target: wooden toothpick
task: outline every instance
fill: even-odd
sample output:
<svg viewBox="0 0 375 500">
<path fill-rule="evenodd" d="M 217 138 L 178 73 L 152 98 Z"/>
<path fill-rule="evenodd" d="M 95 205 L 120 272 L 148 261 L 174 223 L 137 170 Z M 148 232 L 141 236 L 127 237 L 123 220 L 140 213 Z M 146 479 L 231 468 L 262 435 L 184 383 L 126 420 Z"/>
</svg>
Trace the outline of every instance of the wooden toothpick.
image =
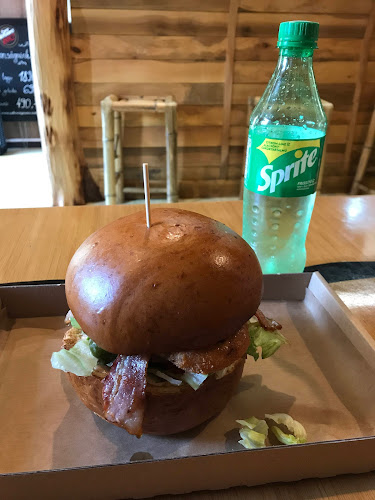
<svg viewBox="0 0 375 500">
<path fill-rule="evenodd" d="M 150 228 L 151 224 L 150 202 L 150 195 L 149 180 L 149 176 L 148 163 L 143 163 L 143 175 L 144 185 L 145 201 L 146 215 L 146 219 L 147 227 Z"/>
</svg>

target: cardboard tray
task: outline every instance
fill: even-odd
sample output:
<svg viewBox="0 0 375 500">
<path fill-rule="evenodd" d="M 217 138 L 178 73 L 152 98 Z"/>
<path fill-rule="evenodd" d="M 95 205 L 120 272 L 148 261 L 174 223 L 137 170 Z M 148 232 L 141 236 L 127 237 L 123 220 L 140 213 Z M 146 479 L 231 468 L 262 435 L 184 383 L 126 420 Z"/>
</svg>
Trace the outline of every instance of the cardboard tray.
<svg viewBox="0 0 375 500">
<path fill-rule="evenodd" d="M 59 498 L 101 499 L 136 498 L 206 489 L 220 489 L 240 485 L 252 485 L 375 470 L 375 342 L 352 317 L 351 313 L 317 273 L 311 274 L 265 276 L 262 310 L 282 323 L 289 345 L 282 348 L 274 357 L 256 362 L 249 358 L 237 392 L 219 416 L 193 430 L 171 437 L 144 436 L 138 439 L 98 418 L 82 405 L 63 373 L 51 368 L 49 361 L 52 352 L 59 349 L 64 329 L 63 317 L 67 309 L 63 282 L 0 285 L 0 300 L 3 306 L 0 313 L 0 497 L 5 498 Z M 268 447 L 260 450 L 245 450 L 238 442 L 238 419 L 285 411 L 304 424 L 310 441 L 305 445 Z"/>
</svg>

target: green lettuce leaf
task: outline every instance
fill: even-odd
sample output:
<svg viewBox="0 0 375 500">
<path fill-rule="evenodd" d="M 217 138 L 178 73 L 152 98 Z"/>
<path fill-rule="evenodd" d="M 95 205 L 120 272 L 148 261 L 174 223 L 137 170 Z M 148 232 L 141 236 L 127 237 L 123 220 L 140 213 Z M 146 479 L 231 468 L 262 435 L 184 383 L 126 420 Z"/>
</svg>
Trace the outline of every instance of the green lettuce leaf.
<svg viewBox="0 0 375 500">
<path fill-rule="evenodd" d="M 266 447 L 265 443 L 266 437 L 264 434 L 256 432 L 256 431 L 245 428 L 239 430 L 239 432 L 242 439 L 237 442 L 248 449 L 257 449 Z"/>
<path fill-rule="evenodd" d="M 273 421 L 277 424 L 284 425 L 288 429 L 291 434 L 287 434 L 283 432 L 280 428 L 276 426 L 272 426 L 271 430 L 276 437 L 281 443 L 289 445 L 290 444 L 301 444 L 306 443 L 307 439 L 307 434 L 305 429 L 301 423 L 293 419 L 290 415 L 283 413 L 277 413 L 275 414 L 266 414 L 265 418 Z"/>
<path fill-rule="evenodd" d="M 63 349 L 52 354 L 51 363 L 53 368 L 72 373 L 78 376 L 87 376 L 91 375 L 98 362 L 98 360 L 91 352 L 89 345 L 89 340 L 87 337 L 80 340 L 69 350 Z"/>
<path fill-rule="evenodd" d="M 76 320 L 72 315 L 70 319 L 71 326 L 80 330 L 82 330 L 82 329 Z"/>
<path fill-rule="evenodd" d="M 252 355 L 255 361 L 259 358 L 258 348 L 261 348 L 261 358 L 263 359 L 267 358 L 271 356 L 279 349 L 281 345 L 287 343 L 285 337 L 278 331 L 268 331 L 263 329 L 258 322 L 253 323 L 249 323 L 249 327 L 250 344 L 246 354 Z"/>
<path fill-rule="evenodd" d="M 237 420 L 236 422 L 243 426 L 239 431 L 240 435 L 242 439 L 238 441 L 243 446 L 248 449 L 256 449 L 265 447 L 265 441 L 268 435 L 268 426 L 265 420 L 260 420 L 253 416 L 248 419 L 244 420 Z"/>
<path fill-rule="evenodd" d="M 266 437 L 268 434 L 268 426 L 265 420 L 262 420 L 258 419 L 254 416 L 253 416 L 248 419 L 244 420 L 236 420 L 236 422 L 243 426 L 255 431 L 264 434 Z"/>
<path fill-rule="evenodd" d="M 65 322 L 66 324 L 70 323 L 71 326 L 80 330 L 83 330 L 75 319 L 71 310 L 69 310 L 65 317 Z"/>
<path fill-rule="evenodd" d="M 206 379 L 209 376 L 206 374 L 199 374 L 190 372 L 186 372 L 181 376 L 182 380 L 192 387 L 195 391 L 198 390 L 201 385 Z"/>
</svg>

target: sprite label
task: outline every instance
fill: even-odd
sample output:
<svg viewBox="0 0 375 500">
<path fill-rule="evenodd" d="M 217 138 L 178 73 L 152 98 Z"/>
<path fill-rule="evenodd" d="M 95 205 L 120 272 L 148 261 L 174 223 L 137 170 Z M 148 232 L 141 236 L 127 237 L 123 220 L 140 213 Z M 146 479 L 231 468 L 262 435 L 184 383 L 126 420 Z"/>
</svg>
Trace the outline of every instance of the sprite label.
<svg viewBox="0 0 375 500">
<path fill-rule="evenodd" d="M 270 138 L 266 134 L 253 132 L 249 141 L 246 160 L 245 186 L 250 191 L 268 196 L 279 197 L 298 197 L 310 195 L 316 191 L 325 137 L 296 140 Z"/>
</svg>

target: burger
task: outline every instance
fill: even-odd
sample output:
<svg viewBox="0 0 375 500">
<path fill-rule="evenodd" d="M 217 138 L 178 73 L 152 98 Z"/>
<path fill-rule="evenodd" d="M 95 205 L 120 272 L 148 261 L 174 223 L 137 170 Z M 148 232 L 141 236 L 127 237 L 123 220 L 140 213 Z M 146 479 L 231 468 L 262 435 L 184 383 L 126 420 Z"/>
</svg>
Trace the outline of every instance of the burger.
<svg viewBox="0 0 375 500">
<path fill-rule="evenodd" d="M 194 427 L 216 415 L 225 407 L 240 380 L 247 354 L 257 358 L 262 348 L 262 358 L 271 355 L 285 340 L 279 332 L 280 324 L 267 318 L 258 310 L 262 293 L 262 272 L 254 251 L 240 236 L 223 224 L 205 216 L 182 209 L 152 209 L 152 224 L 148 229 L 143 211 L 121 218 L 98 230 L 85 240 L 75 253 L 68 267 L 65 286 L 67 301 L 70 308 L 65 321 L 71 326 L 65 333 L 62 349 L 51 356 L 52 366 L 66 372 L 73 387 L 84 404 L 97 415 L 139 437 L 143 434 L 174 434 Z"/>
</svg>

